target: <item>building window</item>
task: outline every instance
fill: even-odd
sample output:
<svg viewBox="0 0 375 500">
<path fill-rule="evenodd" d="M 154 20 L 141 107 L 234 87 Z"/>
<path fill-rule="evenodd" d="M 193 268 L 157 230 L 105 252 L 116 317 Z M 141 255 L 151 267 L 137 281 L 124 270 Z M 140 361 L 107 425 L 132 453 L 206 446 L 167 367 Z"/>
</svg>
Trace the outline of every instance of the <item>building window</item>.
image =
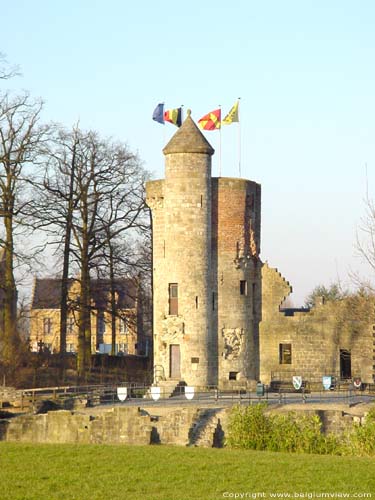
<svg viewBox="0 0 375 500">
<path fill-rule="evenodd" d="M 73 343 L 67 343 L 66 346 L 66 351 L 70 353 L 74 353 L 75 352 L 75 348 Z"/>
<path fill-rule="evenodd" d="M 50 334 L 52 329 L 52 322 L 51 318 L 48 317 L 43 319 L 43 330 L 44 334 Z"/>
<path fill-rule="evenodd" d="M 237 378 L 238 372 L 231 371 L 233 372 L 229 372 L 229 380 L 237 380 Z"/>
<path fill-rule="evenodd" d="M 128 344 L 126 343 L 119 343 L 118 346 L 118 352 L 124 354 L 128 354 Z"/>
<path fill-rule="evenodd" d="M 169 315 L 178 315 L 178 284 L 176 283 L 170 283 L 169 286 Z"/>
<path fill-rule="evenodd" d="M 127 326 L 127 322 L 125 318 L 120 318 L 119 323 L 119 333 L 123 335 L 127 334 L 128 332 Z"/>
<path fill-rule="evenodd" d="M 243 295 L 247 295 L 247 281 L 245 280 L 240 280 L 240 294 Z"/>
<path fill-rule="evenodd" d="M 72 334 L 74 329 L 74 319 L 73 317 L 69 317 L 67 320 L 67 332 L 68 334 Z"/>
<path fill-rule="evenodd" d="M 97 321 L 98 321 L 97 327 L 97 331 L 99 335 L 103 335 L 105 332 L 106 327 L 105 322 L 104 316 L 101 313 L 98 317 Z"/>
<path fill-rule="evenodd" d="M 290 344 L 279 344 L 279 364 L 291 364 L 292 362 L 292 345 Z"/>
</svg>

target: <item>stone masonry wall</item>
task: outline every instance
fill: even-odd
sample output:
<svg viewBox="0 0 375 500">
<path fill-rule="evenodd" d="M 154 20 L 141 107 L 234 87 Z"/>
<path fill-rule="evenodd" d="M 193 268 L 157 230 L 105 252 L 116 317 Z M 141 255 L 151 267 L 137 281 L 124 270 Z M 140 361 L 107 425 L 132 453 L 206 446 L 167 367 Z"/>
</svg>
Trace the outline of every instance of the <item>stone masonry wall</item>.
<svg viewBox="0 0 375 500">
<path fill-rule="evenodd" d="M 212 341 L 211 314 L 211 257 L 210 253 L 211 231 L 211 213 L 210 156 L 201 154 L 180 153 L 166 156 L 166 178 L 164 182 L 159 181 L 147 183 L 147 202 L 152 209 L 153 221 L 154 345 L 154 363 L 156 367 L 161 367 L 167 379 L 170 375 L 170 345 L 180 345 L 181 365 L 181 380 L 187 380 L 190 385 L 203 386 L 214 383 L 216 371 L 215 366 L 216 358 L 209 347 Z M 169 283 L 178 283 L 178 315 L 169 315 Z"/>
<path fill-rule="evenodd" d="M 214 151 L 188 113 L 187 118 L 163 150 L 165 157 L 165 180 L 148 182 L 146 186 L 147 202 L 152 211 L 153 231 L 153 258 L 154 352 L 155 378 L 178 379 L 196 387 L 211 385 L 218 385 L 222 388 L 246 387 L 250 381 L 255 382 L 259 371 L 259 323 L 261 315 L 260 244 L 260 184 L 242 179 L 227 178 L 211 179 L 211 157 Z M 178 314 L 169 312 L 169 284 L 178 284 Z M 180 352 L 180 377 L 177 370 L 171 370 L 172 353 Z"/>
<path fill-rule="evenodd" d="M 253 182 L 242 179 L 224 178 L 212 179 L 213 186 L 212 221 L 213 227 L 212 248 L 213 264 L 216 270 L 217 290 L 217 327 L 219 362 L 219 387 L 224 388 L 237 387 L 257 378 L 259 353 L 258 340 L 258 325 L 260 317 L 260 262 L 258 258 L 260 248 L 260 186 Z M 240 282 L 242 281 L 244 288 L 241 292 Z"/>
<path fill-rule="evenodd" d="M 154 407 L 148 411 L 134 407 L 116 407 L 94 414 L 65 411 L 57 411 L 39 415 L 27 415 L 16 417 L 10 420 L 0 420 L 0 441 L 36 443 L 105 444 L 145 445 L 150 444 L 163 444 L 189 446 L 223 447 L 227 433 L 231 408 L 204 408 L 193 406 L 170 409 Z M 322 422 L 322 431 L 326 433 L 334 432 L 339 433 L 350 429 L 353 423 L 360 424 L 364 420 L 366 412 L 357 409 L 355 415 L 341 410 L 313 410 L 307 409 L 292 412 L 301 415 L 318 415 Z M 291 411 L 282 408 L 269 408 L 269 413 Z"/>
<path fill-rule="evenodd" d="M 276 269 L 270 269 L 266 263 L 262 268 L 263 284 L 263 319 L 260 325 L 260 354 L 261 362 L 260 377 L 262 382 L 270 384 L 272 372 L 278 379 L 291 381 L 292 375 L 301 375 L 307 381 L 320 383 L 323 375 L 339 375 L 340 369 L 340 348 L 351 352 L 351 375 L 361 377 L 364 383 L 373 383 L 372 358 L 373 317 L 374 303 L 370 298 L 351 298 L 340 301 L 329 302 L 314 308 L 309 312 L 297 312 L 291 317 L 285 315 L 278 310 L 281 303 L 291 289 L 289 285 Z M 279 355 L 279 344 L 291 344 L 292 354 L 292 364 L 280 364 Z"/>
</svg>

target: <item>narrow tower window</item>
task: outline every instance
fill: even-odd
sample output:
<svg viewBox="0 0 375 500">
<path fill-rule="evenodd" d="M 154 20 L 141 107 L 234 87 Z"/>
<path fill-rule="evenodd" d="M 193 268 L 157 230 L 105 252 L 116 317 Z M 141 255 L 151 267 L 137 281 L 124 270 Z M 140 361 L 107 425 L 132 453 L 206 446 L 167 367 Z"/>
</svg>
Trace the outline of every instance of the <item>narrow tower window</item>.
<svg viewBox="0 0 375 500">
<path fill-rule="evenodd" d="M 247 281 L 245 280 L 240 280 L 240 294 L 243 295 L 247 295 Z"/>
<path fill-rule="evenodd" d="M 195 304 L 197 310 L 199 306 L 199 300 L 197 295 L 195 298 Z"/>
<path fill-rule="evenodd" d="M 172 315 L 178 315 L 178 284 L 176 283 L 170 283 L 169 286 L 169 314 Z"/>
<path fill-rule="evenodd" d="M 279 344 L 279 364 L 292 364 L 292 345 L 288 343 L 289 344 Z"/>
</svg>

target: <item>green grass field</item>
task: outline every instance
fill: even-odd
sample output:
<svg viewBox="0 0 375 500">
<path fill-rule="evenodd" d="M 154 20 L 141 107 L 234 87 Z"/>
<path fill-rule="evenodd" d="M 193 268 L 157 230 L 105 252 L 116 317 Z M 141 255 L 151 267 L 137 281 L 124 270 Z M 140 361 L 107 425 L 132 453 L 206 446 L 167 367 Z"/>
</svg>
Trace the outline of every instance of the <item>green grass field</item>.
<svg viewBox="0 0 375 500">
<path fill-rule="evenodd" d="M 291 498 L 319 498 L 320 493 L 337 494 L 328 498 L 371 498 L 362 495 L 371 493 L 375 499 L 375 459 L 365 458 L 288 454 L 225 449 L 208 449 L 160 446 L 144 446 L 52 445 L 33 445 L 0 443 L 0 500 L 26 499 L 47 500 L 61 499 L 94 500 L 138 499 L 147 500 L 197 500 L 229 498 L 272 498 L 271 494 L 289 493 Z M 242 494 L 247 496 L 233 496 Z"/>
</svg>

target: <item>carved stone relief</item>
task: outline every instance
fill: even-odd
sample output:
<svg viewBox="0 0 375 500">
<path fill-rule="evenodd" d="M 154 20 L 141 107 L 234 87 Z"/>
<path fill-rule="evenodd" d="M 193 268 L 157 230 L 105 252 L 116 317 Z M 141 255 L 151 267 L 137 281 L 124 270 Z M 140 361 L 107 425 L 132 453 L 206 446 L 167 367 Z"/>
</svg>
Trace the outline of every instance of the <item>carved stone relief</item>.
<svg viewBox="0 0 375 500">
<path fill-rule="evenodd" d="M 160 336 L 162 341 L 167 343 L 171 343 L 179 339 L 181 339 L 184 334 L 184 322 L 182 317 L 176 316 L 169 316 L 164 319 L 162 323 L 162 331 Z"/>
<path fill-rule="evenodd" d="M 243 344 L 244 330 L 240 328 L 222 328 L 222 335 L 224 339 L 224 351 L 223 353 L 224 359 L 233 360 L 238 359 L 239 356 L 243 348 Z"/>
</svg>

